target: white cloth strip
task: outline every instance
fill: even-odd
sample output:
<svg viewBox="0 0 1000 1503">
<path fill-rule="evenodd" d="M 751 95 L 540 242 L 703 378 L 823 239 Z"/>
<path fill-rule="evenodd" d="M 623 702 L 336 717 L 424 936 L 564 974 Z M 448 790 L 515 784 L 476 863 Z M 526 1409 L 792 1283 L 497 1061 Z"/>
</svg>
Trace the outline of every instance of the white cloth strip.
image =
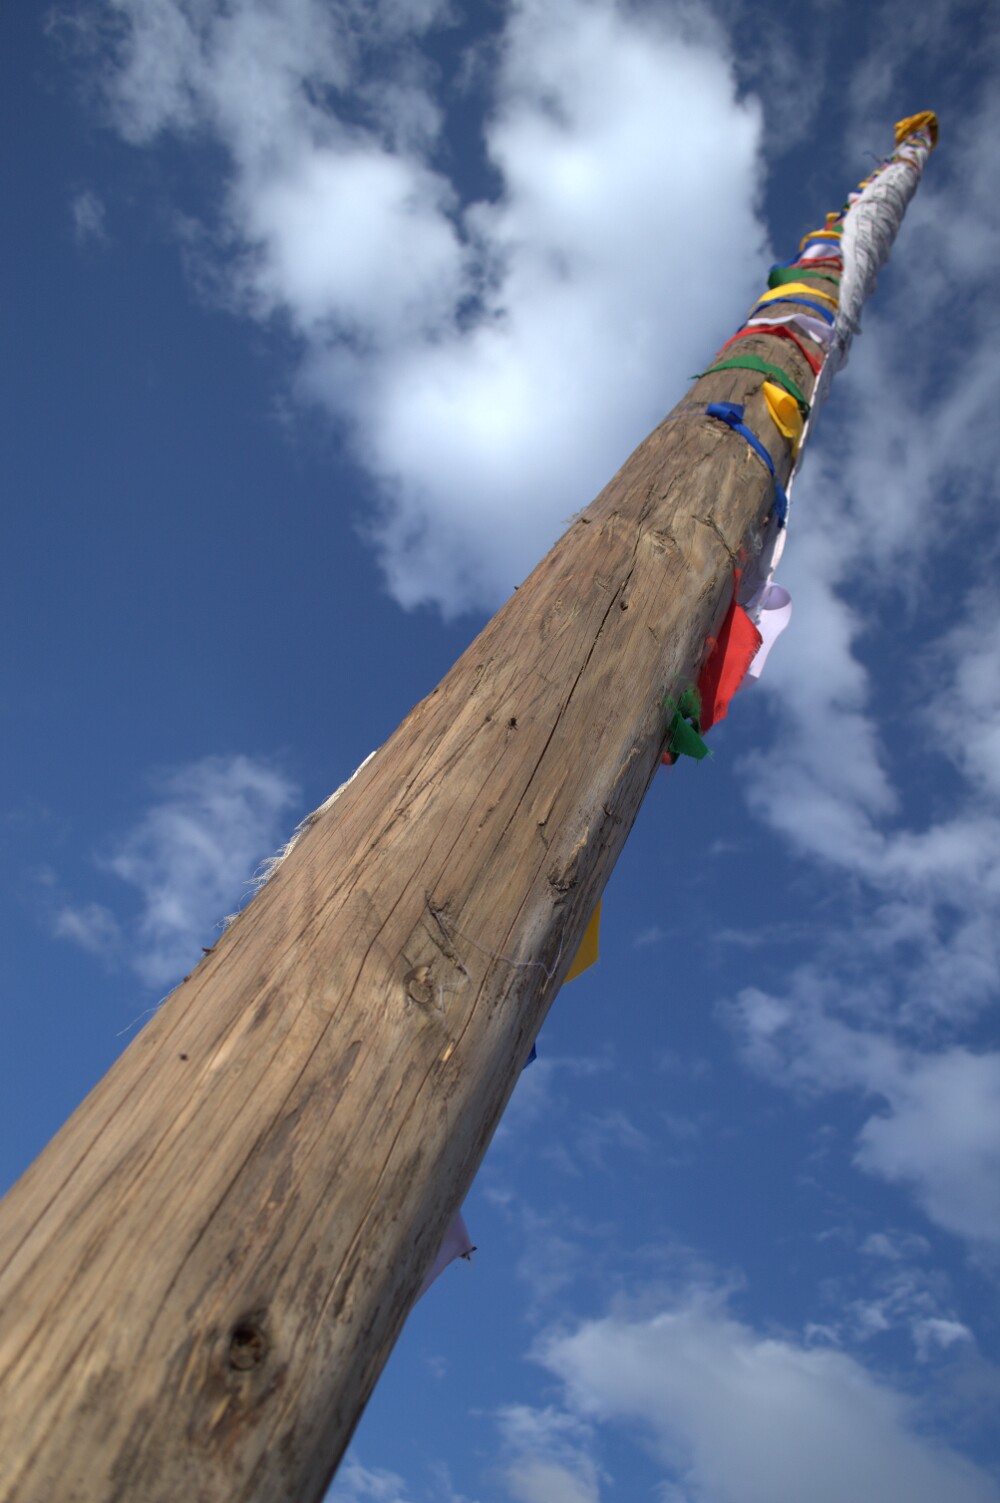
<svg viewBox="0 0 1000 1503">
<path fill-rule="evenodd" d="M 751 662 L 744 680 L 745 685 L 756 682 L 760 679 L 769 654 L 778 638 L 788 625 L 792 614 L 792 601 L 789 592 L 779 585 L 767 584 L 756 606 L 756 625 L 762 639 L 761 645 Z"/>
<path fill-rule="evenodd" d="M 420 1299 L 444 1270 L 451 1262 L 460 1257 L 468 1258 L 475 1249 L 460 1211 L 449 1226 L 438 1254 L 419 1290 L 416 1298 Z"/>
<path fill-rule="evenodd" d="M 908 138 L 903 160 L 891 160 L 857 195 L 849 195 L 850 207 L 844 219 L 841 241 L 844 263 L 839 304 L 829 356 L 822 369 L 813 397 L 813 413 L 826 401 L 834 375 L 846 364 L 852 339 L 861 329 L 861 310 L 876 285 L 878 273 L 887 260 L 907 207 L 918 186 L 924 165 L 931 150 L 930 139 L 921 134 Z"/>
<path fill-rule="evenodd" d="M 812 318 L 804 314 L 774 314 L 772 315 L 759 315 L 747 321 L 747 327 L 763 324 L 783 324 L 795 329 L 827 349 L 833 336 L 833 327 L 818 319 Z"/>
</svg>

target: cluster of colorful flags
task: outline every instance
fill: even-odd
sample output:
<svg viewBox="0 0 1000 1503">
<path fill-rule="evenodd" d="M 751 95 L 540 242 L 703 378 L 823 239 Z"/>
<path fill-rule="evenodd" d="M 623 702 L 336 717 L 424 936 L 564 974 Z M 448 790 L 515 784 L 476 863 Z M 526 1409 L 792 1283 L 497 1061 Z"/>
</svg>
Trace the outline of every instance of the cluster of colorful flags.
<svg viewBox="0 0 1000 1503">
<path fill-rule="evenodd" d="M 824 226 L 803 235 L 796 256 L 771 268 L 767 286 L 742 326 L 727 340 L 704 375 L 731 369 L 750 369 L 763 375 L 762 391 L 774 428 L 789 447 L 793 467 L 786 487 L 780 484 L 769 445 L 746 424 L 744 407 L 734 403 L 710 403 L 704 408 L 687 409 L 725 423 L 753 449 L 773 477 L 775 496 L 764 550 L 745 577 L 737 570 L 730 605 L 696 686 L 688 688 L 678 701 L 667 698 L 668 738 L 663 760 L 669 765 L 681 754 L 701 759 L 709 753 L 703 737 L 726 714 L 731 700 L 744 683 L 758 679 L 772 645 L 791 617 L 789 593 L 771 582 L 785 542 L 791 487 L 808 433 L 813 398 L 838 331 L 842 282 L 851 269 L 846 267 L 845 222 L 849 213 L 893 164 L 904 164 L 919 173 L 928 151 L 937 143 L 938 124 L 932 111 L 900 120 L 895 129 L 896 151 L 854 190 L 840 210 L 827 215 Z M 808 396 L 783 366 L 739 350 L 740 340 L 762 336 L 794 345 L 808 365 L 814 382 Z"/>
<path fill-rule="evenodd" d="M 803 236 L 796 256 L 771 268 L 767 286 L 740 329 L 724 344 L 703 376 L 728 369 L 750 369 L 763 375 L 762 392 L 775 430 L 789 448 L 793 466 L 786 486 L 781 485 L 768 444 L 747 425 L 742 404 L 715 403 L 681 410 L 722 422 L 747 443 L 772 476 L 775 495 L 761 553 L 747 569 L 734 571 L 733 594 L 696 685 L 691 685 L 676 699 L 666 697 L 667 747 L 662 760 L 670 766 L 682 754 L 699 760 L 710 754 L 703 736 L 726 715 L 732 698 L 744 685 L 759 679 L 770 650 L 790 620 L 792 605 L 789 592 L 772 581 L 785 544 L 791 487 L 807 437 L 822 377 L 843 363 L 873 271 L 861 273 L 851 265 L 851 239 L 844 234 L 848 214 L 878 189 L 878 181 L 889 168 L 901 163 L 920 174 L 925 158 L 938 141 L 938 122 L 933 112 L 924 112 L 896 123 L 894 153 L 855 189 L 839 211 L 827 215 L 824 226 Z M 763 335 L 795 346 L 805 359 L 814 379 L 808 396 L 784 367 L 738 349 L 740 340 Z M 420 1291 L 421 1295 L 455 1257 L 469 1258 L 474 1249 L 461 1213 L 450 1225 L 439 1253 Z M 600 915 L 599 900 L 566 980 L 574 979 L 598 960 Z M 842 288 L 853 274 L 857 285 L 852 308 L 842 309 Z"/>
</svg>

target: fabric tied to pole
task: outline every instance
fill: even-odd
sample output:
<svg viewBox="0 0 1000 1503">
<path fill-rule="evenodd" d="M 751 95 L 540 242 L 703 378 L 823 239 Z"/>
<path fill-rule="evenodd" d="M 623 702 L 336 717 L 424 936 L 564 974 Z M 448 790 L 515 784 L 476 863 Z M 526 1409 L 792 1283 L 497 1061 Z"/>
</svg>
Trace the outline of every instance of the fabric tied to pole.
<svg viewBox="0 0 1000 1503">
<path fill-rule="evenodd" d="M 775 490 L 774 512 L 780 526 L 784 524 L 788 511 L 788 499 L 785 491 L 777 476 L 773 460 L 769 452 L 757 436 L 743 421 L 745 408 L 742 404 L 726 403 L 709 403 L 705 410 L 707 415 L 725 423 L 742 436 L 765 464 L 774 482 Z"/>
<path fill-rule="evenodd" d="M 827 309 L 824 305 L 804 295 L 789 295 L 789 288 L 778 288 L 765 295 L 751 311 L 751 317 L 762 311 L 766 312 L 777 302 L 791 302 L 800 307 L 805 307 L 814 311 L 828 324 L 832 326 L 835 322 L 835 314 Z"/>
<path fill-rule="evenodd" d="M 842 229 L 832 227 L 829 220 L 835 216 L 828 216 L 828 228 L 810 231 L 800 240 L 800 249 L 804 248 L 809 242 L 816 241 L 834 242 L 839 243 L 842 237 Z"/>
<path fill-rule="evenodd" d="M 715 373 L 731 369 L 749 369 L 762 374 L 783 387 L 796 402 L 803 417 L 808 416 L 810 405 L 798 384 L 783 369 L 752 354 L 745 354 L 724 360 L 699 373 L 696 379 Z"/>
<path fill-rule="evenodd" d="M 839 278 L 823 271 L 813 270 L 799 262 L 788 266 L 776 266 L 771 268 L 768 278 L 768 288 L 772 289 L 789 284 L 800 285 L 800 279 L 803 274 L 827 281 L 839 288 Z"/>
<path fill-rule="evenodd" d="M 759 616 L 757 626 L 762 641 L 748 668 L 746 678 L 747 685 L 758 681 L 762 674 L 769 654 L 778 638 L 788 625 L 792 614 L 792 601 L 789 592 L 779 585 L 769 584 L 764 589 L 758 605 Z"/>
<path fill-rule="evenodd" d="M 795 345 L 806 360 L 815 375 L 819 374 L 821 363 L 819 357 L 809 350 L 795 332 L 779 323 L 770 323 L 763 321 L 751 326 L 746 326 L 731 337 L 720 349 L 719 355 L 739 340 L 760 335 L 787 339 Z"/>
<path fill-rule="evenodd" d="M 837 253 L 831 251 L 830 241 L 809 242 L 801 250 L 798 260 L 799 264 L 815 260 L 835 266 L 843 266 L 843 257 Z M 789 265 L 796 264 L 790 261 Z"/>
<path fill-rule="evenodd" d="M 764 381 L 763 394 L 767 403 L 769 413 L 779 430 L 789 441 L 793 460 L 797 459 L 802 437 L 804 424 L 801 409 L 789 393 L 771 381 Z"/>
<path fill-rule="evenodd" d="M 802 293 L 811 298 L 818 298 L 827 303 L 835 309 L 838 305 L 839 299 L 832 294 L 808 284 L 794 280 L 779 287 L 773 288 L 761 295 L 758 302 L 763 303 L 780 298 L 787 298 L 798 292 Z"/>
<path fill-rule="evenodd" d="M 599 935 L 601 915 L 601 900 L 599 899 L 586 929 L 575 957 L 565 978 L 565 982 L 572 981 L 597 962 L 599 958 Z"/>
<path fill-rule="evenodd" d="M 778 325 L 785 325 L 797 330 L 806 337 L 814 341 L 826 350 L 831 343 L 833 331 L 830 325 L 805 313 L 785 313 L 766 310 L 759 315 L 751 318 L 744 327 L 749 328 Z"/>
<path fill-rule="evenodd" d="M 706 733 L 727 715 L 730 702 L 740 687 L 752 661 L 762 646 L 762 636 L 745 611 L 737 602 L 734 588 L 733 597 L 698 682 L 698 691 L 701 703 L 700 726 L 702 733 Z"/>
<path fill-rule="evenodd" d="M 471 1240 L 461 1212 L 459 1212 L 449 1226 L 439 1251 L 415 1298 L 421 1298 L 450 1263 L 460 1257 L 469 1260 L 476 1249 Z"/>
<path fill-rule="evenodd" d="M 697 689 L 689 686 L 676 702 L 668 695 L 663 702 L 670 718 L 667 730 L 667 748 L 663 755 L 663 762 L 670 766 L 681 754 L 699 761 L 712 754 L 701 736 L 701 702 Z"/>
</svg>

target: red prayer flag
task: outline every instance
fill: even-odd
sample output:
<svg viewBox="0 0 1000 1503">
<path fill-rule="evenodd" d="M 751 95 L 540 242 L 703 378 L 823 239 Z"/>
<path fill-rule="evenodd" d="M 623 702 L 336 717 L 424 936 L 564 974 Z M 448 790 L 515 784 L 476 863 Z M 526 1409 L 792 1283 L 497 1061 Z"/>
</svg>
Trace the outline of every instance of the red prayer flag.
<svg viewBox="0 0 1000 1503">
<path fill-rule="evenodd" d="M 822 363 L 820 359 L 809 350 L 795 332 L 783 325 L 767 324 L 745 325 L 725 343 L 718 352 L 720 355 L 736 341 L 740 339 L 760 335 L 770 335 L 789 340 L 795 344 L 806 359 L 814 373 L 818 375 Z"/>
<path fill-rule="evenodd" d="M 727 714 L 730 701 L 739 688 L 752 660 L 762 643 L 762 637 L 742 607 L 737 604 L 735 592 L 697 686 L 701 699 L 701 713 L 700 728 L 703 735 Z"/>
</svg>

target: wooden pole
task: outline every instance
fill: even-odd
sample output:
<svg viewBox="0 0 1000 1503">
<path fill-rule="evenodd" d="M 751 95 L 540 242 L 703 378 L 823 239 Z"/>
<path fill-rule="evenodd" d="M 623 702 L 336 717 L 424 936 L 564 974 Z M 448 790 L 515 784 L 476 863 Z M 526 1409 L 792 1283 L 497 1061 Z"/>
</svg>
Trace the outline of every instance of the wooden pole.
<svg viewBox="0 0 1000 1503">
<path fill-rule="evenodd" d="M 311 826 L 260 893 L 110 1070 L 0 1206 L 0 1497 L 13 1503 L 277 1503 L 321 1498 L 453 1214 L 458 1210 L 661 759 L 667 722 L 662 699 L 693 681 L 731 595 L 734 561 L 758 548 L 775 494 L 768 473 L 740 435 L 697 412 L 663 420 L 429 695 Z M 769 420 L 758 374 L 742 369 L 701 379 L 682 407 L 722 400 L 745 402 L 749 427 L 768 436 L 781 478 L 789 476 L 788 450 Z M 742 347 L 780 364 L 807 390 L 813 375 L 792 343 L 760 335 Z"/>
</svg>

